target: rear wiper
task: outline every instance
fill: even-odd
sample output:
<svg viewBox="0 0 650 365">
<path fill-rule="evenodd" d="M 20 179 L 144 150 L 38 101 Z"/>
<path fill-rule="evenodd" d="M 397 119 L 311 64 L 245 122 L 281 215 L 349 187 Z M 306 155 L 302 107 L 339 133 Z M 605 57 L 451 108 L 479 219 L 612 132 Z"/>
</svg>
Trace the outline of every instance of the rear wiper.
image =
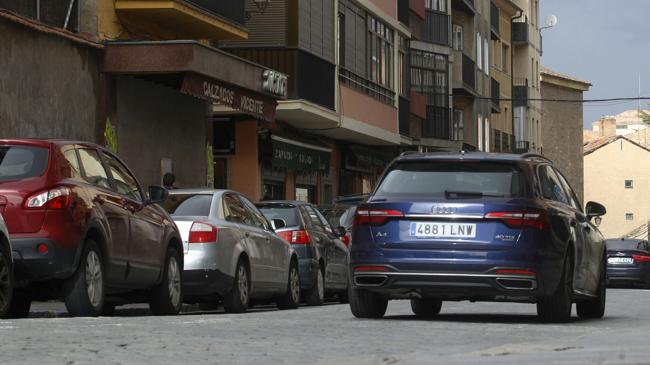
<svg viewBox="0 0 650 365">
<path fill-rule="evenodd" d="M 458 198 L 468 197 L 472 198 L 493 197 L 504 197 L 504 195 L 490 194 L 485 194 L 481 192 L 463 191 L 451 191 L 445 190 L 445 197 L 449 199 Z"/>
</svg>

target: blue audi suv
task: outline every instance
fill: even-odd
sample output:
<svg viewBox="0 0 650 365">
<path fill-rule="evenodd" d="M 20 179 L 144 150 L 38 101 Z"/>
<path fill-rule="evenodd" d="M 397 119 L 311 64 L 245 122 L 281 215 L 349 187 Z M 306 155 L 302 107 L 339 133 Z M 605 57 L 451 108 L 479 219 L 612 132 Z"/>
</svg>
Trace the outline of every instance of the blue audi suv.
<svg viewBox="0 0 650 365">
<path fill-rule="evenodd" d="M 410 299 L 413 312 L 419 317 L 433 317 L 439 314 L 443 301 L 495 301 L 536 303 L 539 318 L 544 322 L 567 322 L 571 316 L 572 304 L 576 303 L 578 316 L 582 318 L 600 318 L 604 315 L 606 294 L 607 257 L 605 240 L 591 219 L 606 214 L 605 206 L 590 201 L 584 210 L 579 200 L 565 178 L 548 159 L 536 154 L 516 155 L 460 152 L 456 153 L 405 153 L 391 163 L 366 202 L 360 205 L 356 212 L 350 248 L 350 267 L 352 281 L 350 303 L 352 313 L 358 318 L 380 318 L 384 316 L 389 299 Z"/>
</svg>

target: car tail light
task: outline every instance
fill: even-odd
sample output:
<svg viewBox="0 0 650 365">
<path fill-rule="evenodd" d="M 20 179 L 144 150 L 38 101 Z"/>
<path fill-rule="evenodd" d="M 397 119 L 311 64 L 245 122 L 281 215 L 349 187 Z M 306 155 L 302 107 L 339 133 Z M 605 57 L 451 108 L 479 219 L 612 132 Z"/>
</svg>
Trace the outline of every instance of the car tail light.
<svg viewBox="0 0 650 365">
<path fill-rule="evenodd" d="M 351 234 L 350 232 L 346 232 L 346 234 L 341 237 L 342 242 L 344 243 L 346 247 L 349 247 L 351 240 Z"/>
<path fill-rule="evenodd" d="M 501 275 L 513 275 L 532 276 L 536 276 L 536 272 L 526 269 L 498 269 L 497 271 L 496 269 L 496 274 Z"/>
<path fill-rule="evenodd" d="M 374 224 L 380 225 L 384 223 L 388 220 L 392 218 L 400 218 L 405 216 L 401 211 L 395 210 L 373 209 L 363 209 L 361 210 L 357 210 L 355 217 L 354 223 L 355 225 Z"/>
<path fill-rule="evenodd" d="M 292 244 L 311 244 L 311 239 L 309 233 L 305 230 L 296 230 L 292 231 L 285 231 L 277 233 L 279 236 L 287 241 Z"/>
<path fill-rule="evenodd" d="M 637 262 L 650 262 L 650 255 L 634 255 L 632 256 L 636 263 Z"/>
<path fill-rule="evenodd" d="M 495 219 L 503 221 L 508 226 L 512 228 L 519 228 L 528 227 L 542 230 L 546 228 L 547 224 L 547 216 L 542 212 L 492 212 L 485 215 L 485 219 Z"/>
<path fill-rule="evenodd" d="M 28 197 L 25 202 L 25 209 L 42 209 L 59 210 L 67 208 L 70 198 L 70 189 L 66 187 L 58 187 L 36 193 Z"/>
<path fill-rule="evenodd" d="M 365 266 L 358 266 L 354 267 L 354 271 L 357 272 L 387 272 L 390 270 L 386 267 L 384 266 L 380 266 L 369 265 Z"/>
<path fill-rule="evenodd" d="M 214 226 L 204 222 L 193 222 L 192 227 L 191 225 L 188 241 L 188 243 L 217 243 L 217 237 L 218 229 Z"/>
</svg>

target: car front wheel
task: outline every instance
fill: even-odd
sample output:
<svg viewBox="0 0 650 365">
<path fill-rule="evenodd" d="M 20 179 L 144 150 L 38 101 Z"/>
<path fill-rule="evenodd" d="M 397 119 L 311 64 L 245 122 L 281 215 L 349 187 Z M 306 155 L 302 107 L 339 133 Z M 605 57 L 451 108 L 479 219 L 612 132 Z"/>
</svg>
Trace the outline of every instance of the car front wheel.
<svg viewBox="0 0 650 365">
<path fill-rule="evenodd" d="M 182 269 L 179 252 L 171 247 L 167 252 L 165 263 L 163 269 L 163 277 L 160 283 L 152 289 L 149 306 L 151 311 L 154 315 L 175 315 L 180 312 L 182 305 L 182 283 L 181 281 Z"/>
<path fill-rule="evenodd" d="M 305 293 L 306 301 L 307 305 L 314 306 L 319 306 L 323 304 L 324 300 L 325 289 L 324 284 L 324 273 L 321 267 L 316 274 L 314 286 Z"/>
<path fill-rule="evenodd" d="M 250 283 L 248 265 L 244 260 L 240 259 L 236 268 L 235 279 L 233 283 L 233 286 L 229 292 L 224 297 L 223 303 L 225 311 L 229 313 L 243 313 L 248 309 L 250 300 L 250 290 L 251 286 Z"/>
<path fill-rule="evenodd" d="M 102 255 L 95 241 L 89 240 L 85 243 L 79 266 L 73 276 L 64 283 L 64 296 L 65 304 L 69 314 L 74 317 L 98 317 L 102 312 L 104 302 L 105 292 L 104 267 Z"/>
</svg>

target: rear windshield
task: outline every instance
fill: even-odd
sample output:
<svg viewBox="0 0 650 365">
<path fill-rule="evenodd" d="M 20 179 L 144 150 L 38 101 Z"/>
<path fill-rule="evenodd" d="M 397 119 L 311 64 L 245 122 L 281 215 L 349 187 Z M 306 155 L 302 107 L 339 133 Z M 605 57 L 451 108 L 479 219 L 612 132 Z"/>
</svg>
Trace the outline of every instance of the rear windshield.
<svg viewBox="0 0 650 365">
<path fill-rule="evenodd" d="M 633 250 L 646 251 L 650 251 L 650 247 L 647 241 L 631 240 L 607 240 L 606 243 L 608 250 Z"/>
<path fill-rule="evenodd" d="M 23 179 L 41 176 L 45 171 L 48 160 L 48 149 L 40 147 L 4 145 L 0 147 L 0 181 L 6 181 Z"/>
<path fill-rule="evenodd" d="M 263 206 L 257 208 L 264 214 L 266 218 L 270 221 L 274 219 L 281 219 L 285 221 L 287 227 L 294 227 L 301 226 L 298 219 L 297 210 L 295 207 L 281 207 Z"/>
<path fill-rule="evenodd" d="M 375 195 L 380 196 L 429 196 L 457 198 L 489 196 L 500 197 L 522 197 L 522 173 L 517 167 L 511 164 L 484 162 L 405 162 L 394 165 L 382 181 Z"/>
<path fill-rule="evenodd" d="M 162 206 L 166 209 L 169 214 L 177 216 L 210 216 L 210 210 L 213 198 L 213 195 L 201 194 L 175 194 L 169 196 Z"/>
<path fill-rule="evenodd" d="M 344 227 L 346 228 L 352 226 L 356 210 L 356 206 L 338 206 L 333 209 L 327 212 L 326 218 L 332 227 Z"/>
</svg>

